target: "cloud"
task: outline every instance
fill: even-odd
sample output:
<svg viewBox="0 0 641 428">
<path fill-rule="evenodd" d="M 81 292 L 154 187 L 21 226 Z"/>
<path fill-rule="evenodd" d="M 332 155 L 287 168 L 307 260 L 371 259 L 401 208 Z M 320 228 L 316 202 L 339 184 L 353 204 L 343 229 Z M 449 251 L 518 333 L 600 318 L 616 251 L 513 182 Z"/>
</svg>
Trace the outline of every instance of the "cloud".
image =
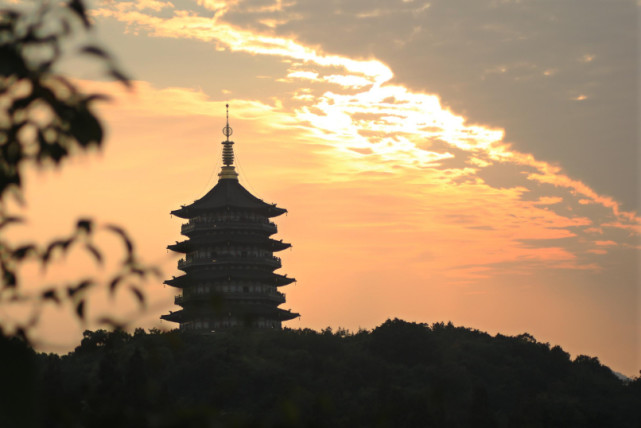
<svg viewBox="0 0 641 428">
<path fill-rule="evenodd" d="M 531 1 L 514 2 L 447 0 L 405 2 L 387 1 L 314 2 L 302 0 L 291 3 L 279 13 L 283 16 L 297 16 L 271 31 L 275 34 L 293 34 L 302 43 L 351 57 L 374 56 L 394 69 L 395 81 L 415 90 L 428 90 L 442 96 L 443 104 L 463 114 L 472 121 L 503 128 L 517 151 L 534 154 L 536 158 L 559 161 L 570 176 L 577 178 L 622 202 L 627 209 L 639 209 L 637 124 L 638 112 L 637 94 L 638 80 L 636 6 L 628 1 L 609 2 L 574 0 L 551 3 Z M 238 25 L 251 26 L 252 17 L 231 10 L 226 18 Z M 364 20 L 357 17 L 372 10 L 380 12 Z M 430 7 L 421 13 L 415 11 L 424 6 Z"/>
<path fill-rule="evenodd" d="M 543 196 L 541 197 L 540 197 L 536 203 L 536 205 L 552 205 L 557 204 L 563 202 L 563 198 L 559 197 Z"/>
<path fill-rule="evenodd" d="M 159 11 L 165 8 L 174 8 L 173 4 L 170 2 L 166 2 L 155 0 L 138 0 L 134 3 L 134 7 L 139 10 L 150 9 L 154 11 Z"/>
<path fill-rule="evenodd" d="M 347 151 L 316 150 L 300 142 L 318 140 L 309 127 L 301 127 L 296 117 L 275 107 L 255 101 L 237 100 L 216 101 L 199 91 L 187 88 L 156 88 L 146 82 L 136 82 L 134 95 L 128 94 L 116 84 L 90 83 L 88 89 L 112 94 L 121 101 L 107 110 L 110 123 L 122 132 L 137 121 L 152 122 L 159 133 L 153 138 L 130 134 L 126 140 L 139 140 L 138 151 L 154 153 L 151 158 L 135 156 L 128 168 L 147 170 L 146 162 L 167 165 L 184 173 L 198 165 L 204 170 L 212 160 L 203 159 L 198 153 L 211 150 L 199 143 L 197 148 L 193 142 L 208 140 L 201 125 L 190 127 L 189 122 L 221 122 L 225 102 L 230 102 L 243 161 L 256 176 L 271 177 L 262 183 L 273 190 L 284 186 L 279 177 L 294 177 L 299 187 L 281 190 L 277 199 L 298 214 L 299 222 L 304 219 L 306 236 L 294 239 L 299 242 L 314 242 L 321 248 L 357 242 L 363 243 L 360 253 L 392 251 L 399 264 L 411 259 L 415 265 L 458 281 L 491 274 L 495 271 L 476 268 L 520 261 L 519 272 L 535 259 L 552 269 L 591 269 L 595 264 L 581 255 L 603 246 L 600 242 L 581 240 L 598 219 L 557 213 L 549 207 L 563 204 L 567 198 L 543 196 L 529 202 L 522 197 L 533 191 L 523 187 L 497 188 L 489 186 L 482 180 L 474 179 L 475 168 L 449 169 L 439 167 L 437 157 L 421 167 L 403 165 L 400 170 L 392 168 L 385 159 L 385 153 L 371 152 L 351 154 Z M 174 162 L 173 136 L 174 118 L 183 122 L 180 127 L 202 129 L 188 138 L 187 158 Z M 336 235 L 321 225 L 314 227 L 314 221 L 333 217 Z M 422 259 L 426 242 L 439 248 L 439 254 Z M 372 156 L 384 163 L 382 168 L 367 167 Z M 459 262 L 463 259 L 476 266 L 474 275 Z M 312 164 L 290 163 L 288 159 L 306 159 Z M 377 238 L 372 242 L 371 229 L 379 230 Z M 469 176 L 469 180 L 457 182 L 460 176 Z M 388 174 L 382 175 L 363 174 L 368 171 Z M 531 264 L 532 269 L 538 269 L 540 264 Z M 321 141 L 321 147 L 327 147 L 327 141 Z"/>
<path fill-rule="evenodd" d="M 201 16 L 189 10 L 176 9 L 171 16 L 162 17 L 123 7 L 98 9 L 96 15 L 125 22 L 134 32 L 144 31 L 153 37 L 193 39 L 216 43 L 218 47 L 259 56 L 277 57 L 289 63 L 287 74 L 276 79 L 288 88 L 290 96 L 280 95 L 272 106 L 256 101 L 250 114 L 270 128 L 297 124 L 300 141 L 312 141 L 327 147 L 322 156 L 329 156 L 323 178 L 339 188 L 348 182 L 359 183 L 365 190 L 372 180 L 379 186 L 383 179 L 370 176 L 367 183 L 360 183 L 363 172 L 386 173 L 422 186 L 419 192 L 404 195 L 403 206 L 422 207 L 428 200 L 430 206 L 439 206 L 440 214 L 430 219 L 440 225 L 466 225 L 443 238 L 439 245 L 447 247 L 447 236 L 455 243 L 459 234 L 469 250 L 469 258 L 479 265 L 521 260 L 540 260 L 560 268 L 589 268 L 595 265 L 581 255 L 594 252 L 594 242 L 581 237 L 603 227 L 636 230 L 640 221 L 635 213 L 623 211 L 613 198 L 601 195 L 584 183 L 565 174 L 561 167 L 537 159 L 531 154 L 520 152 L 504 141 L 505 132 L 501 129 L 468 123 L 466 118 L 443 107 L 439 97 L 391 83 L 394 74 L 387 65 L 376 59 L 358 59 L 328 53 L 318 47 L 308 46 L 290 37 L 277 36 L 231 24 L 224 19 L 237 7 L 259 14 L 281 12 L 288 7 L 280 3 L 265 8 L 242 3 L 216 6 L 218 12 L 212 17 Z M 173 110 L 193 114 L 208 110 L 205 94 L 170 88 L 157 92 L 172 99 Z M 558 239 L 577 236 L 565 249 L 556 245 L 540 246 L 523 245 L 524 240 Z M 504 166 L 510 164 L 509 175 L 502 174 L 494 185 L 478 175 Z M 457 266 L 458 253 L 451 247 L 453 260 L 439 259 L 440 268 Z M 487 30 L 512 38 L 516 33 L 503 33 L 499 27 Z M 458 214 L 471 210 L 480 214 L 466 219 Z M 148 110 L 153 112 L 166 103 L 152 102 Z M 424 224 L 427 219 L 407 219 L 408 224 Z M 268 125 L 270 114 L 281 118 Z M 306 174 L 311 183 L 316 181 L 311 174 Z"/>
<path fill-rule="evenodd" d="M 616 242 L 609 240 L 611 241 L 595 241 L 595 245 L 600 246 L 610 246 L 617 245 Z"/>
</svg>

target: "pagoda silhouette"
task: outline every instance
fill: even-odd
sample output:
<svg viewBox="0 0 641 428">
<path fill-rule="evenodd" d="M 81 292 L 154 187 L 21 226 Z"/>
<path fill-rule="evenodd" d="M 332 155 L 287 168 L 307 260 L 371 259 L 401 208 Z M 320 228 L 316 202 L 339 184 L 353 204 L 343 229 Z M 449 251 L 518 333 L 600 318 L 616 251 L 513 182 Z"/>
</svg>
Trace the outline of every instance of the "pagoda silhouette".
<svg viewBox="0 0 641 428">
<path fill-rule="evenodd" d="M 227 138 L 223 142 L 222 159 L 223 163 L 218 182 L 208 193 L 194 202 L 170 213 L 189 221 L 181 226 L 181 232 L 187 239 L 168 246 L 168 249 L 186 255 L 178 263 L 178 269 L 184 271 L 184 275 L 167 280 L 163 283 L 182 289 L 182 294 L 175 297 L 175 304 L 183 308 L 161 316 L 162 319 L 180 324 L 180 330 L 208 332 L 240 327 L 259 328 L 281 328 L 281 322 L 297 318 L 299 314 L 277 307 L 286 301 L 285 296 L 278 288 L 292 283 L 296 279 L 273 272 L 281 267 L 281 260 L 272 253 L 291 248 L 291 244 L 270 238 L 277 232 L 277 226 L 268 219 L 285 214 L 287 210 L 265 202 L 254 196 L 240 184 L 234 165 L 233 141 L 228 140 L 232 133 L 227 105 L 227 121 L 223 133 Z"/>
</svg>

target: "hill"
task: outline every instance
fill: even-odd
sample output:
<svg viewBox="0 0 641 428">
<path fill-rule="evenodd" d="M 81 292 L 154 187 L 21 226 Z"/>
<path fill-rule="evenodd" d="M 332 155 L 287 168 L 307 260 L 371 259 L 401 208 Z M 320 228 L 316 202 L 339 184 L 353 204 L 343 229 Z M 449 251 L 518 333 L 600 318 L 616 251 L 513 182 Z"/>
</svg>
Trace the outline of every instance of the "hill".
<svg viewBox="0 0 641 428">
<path fill-rule="evenodd" d="M 641 378 L 625 383 L 594 357 L 580 356 L 572 360 L 563 349 L 540 343 L 528 334 L 506 337 L 441 323 L 429 325 L 389 320 L 373 330 L 354 333 L 341 330 L 228 331 L 207 336 L 137 330 L 133 335 L 120 331 L 85 332 L 81 345 L 68 355 L 38 354 L 16 339 L 0 339 L 0 374 L 3 378 L 0 409 L 5 417 L 4 427 L 19 426 L 76 427 L 211 427 L 220 426 L 295 427 L 299 426 L 324 427 L 640 427 Z"/>
</svg>

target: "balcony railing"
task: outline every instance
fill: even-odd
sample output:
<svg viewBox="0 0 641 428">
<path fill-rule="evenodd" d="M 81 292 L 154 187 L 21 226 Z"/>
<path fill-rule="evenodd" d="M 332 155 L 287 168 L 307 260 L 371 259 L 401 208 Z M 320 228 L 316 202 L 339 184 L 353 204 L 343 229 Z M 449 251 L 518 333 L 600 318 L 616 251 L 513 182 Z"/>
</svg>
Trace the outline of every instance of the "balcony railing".
<svg viewBox="0 0 641 428">
<path fill-rule="evenodd" d="M 272 293 L 250 292 L 228 292 L 221 295 L 226 298 L 239 299 L 249 299 L 253 300 L 260 299 L 266 299 L 279 304 L 285 303 L 286 301 L 285 295 L 279 292 Z"/>
<path fill-rule="evenodd" d="M 277 291 L 265 293 L 253 291 L 255 292 L 220 292 L 215 296 L 218 297 L 228 299 L 250 299 L 254 300 L 259 299 L 266 299 L 281 304 L 286 302 L 286 297 L 284 294 Z M 175 296 L 174 301 L 175 304 L 181 306 L 186 302 L 191 301 L 201 301 L 206 300 L 212 297 L 212 295 L 204 294 L 193 294 L 191 295 L 181 295 Z"/>
<path fill-rule="evenodd" d="M 267 265 L 271 267 L 278 268 L 282 266 L 280 258 L 275 256 L 222 256 L 224 257 L 208 258 L 192 258 L 182 259 L 178 261 L 178 268 L 182 269 L 194 266 L 202 266 L 211 265 L 219 263 L 240 263 L 263 264 Z"/>
<path fill-rule="evenodd" d="M 268 221 L 254 222 L 247 220 L 228 220 L 216 222 L 203 222 L 190 220 L 189 222 L 182 225 L 180 231 L 184 234 L 199 230 L 215 230 L 238 229 L 240 228 L 245 229 L 249 229 L 260 230 L 268 232 L 276 233 L 277 229 L 276 225 L 272 222 Z"/>
</svg>

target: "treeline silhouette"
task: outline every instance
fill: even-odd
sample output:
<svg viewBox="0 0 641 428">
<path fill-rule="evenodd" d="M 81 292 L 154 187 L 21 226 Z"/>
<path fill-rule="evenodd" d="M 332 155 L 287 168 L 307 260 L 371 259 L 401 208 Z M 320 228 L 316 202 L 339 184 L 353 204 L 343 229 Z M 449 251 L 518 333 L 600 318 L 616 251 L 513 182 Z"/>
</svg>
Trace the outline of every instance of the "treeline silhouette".
<svg viewBox="0 0 641 428">
<path fill-rule="evenodd" d="M 302 427 L 640 427 L 641 378 L 623 382 L 596 358 L 580 356 L 573 360 L 562 348 L 538 342 L 527 333 L 514 337 L 492 336 L 476 330 L 439 323 L 430 326 L 393 319 L 372 330 L 353 333 L 342 330 L 229 331 L 208 335 L 136 330 L 133 335 L 120 331 L 86 331 L 80 345 L 69 355 L 38 354 L 19 339 L 0 339 L 0 379 L 4 379 L 0 400 L 5 427 L 17 426 L 76 427 Z"/>
</svg>

